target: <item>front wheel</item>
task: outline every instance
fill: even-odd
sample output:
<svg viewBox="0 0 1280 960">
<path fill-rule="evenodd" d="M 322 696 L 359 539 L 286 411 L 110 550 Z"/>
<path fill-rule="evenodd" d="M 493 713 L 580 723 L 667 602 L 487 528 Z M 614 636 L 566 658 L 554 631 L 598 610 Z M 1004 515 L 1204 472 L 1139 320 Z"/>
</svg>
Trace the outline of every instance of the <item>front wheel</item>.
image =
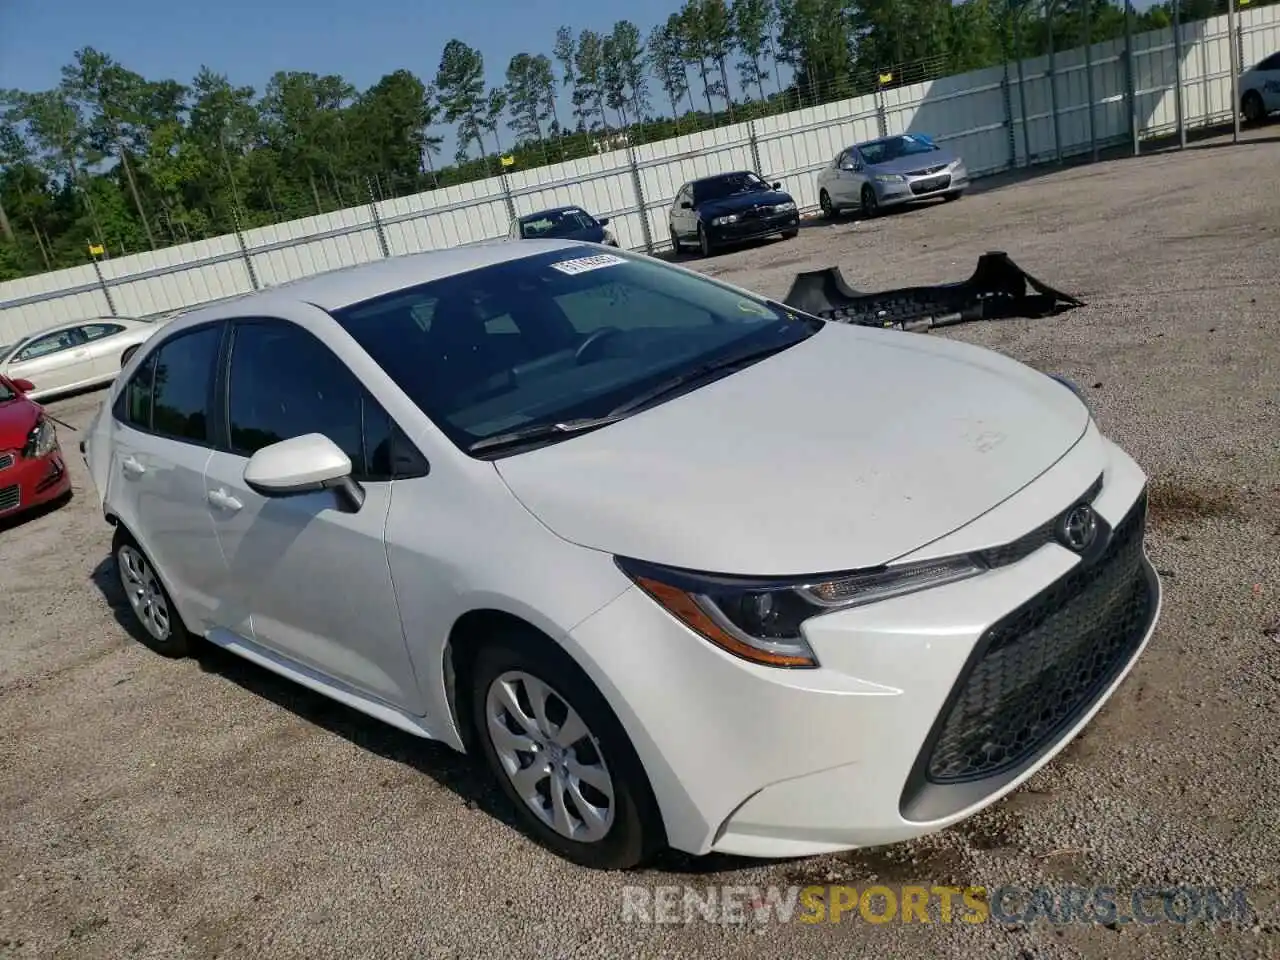
<svg viewBox="0 0 1280 960">
<path fill-rule="evenodd" d="M 782 239 L 787 240 L 793 239 L 798 236 L 798 228 L 794 229 L 790 229 L 782 232 Z"/>
<path fill-rule="evenodd" d="M 1261 124 L 1266 116 L 1265 105 L 1260 95 L 1255 91 L 1250 90 L 1242 97 L 1242 112 L 1247 123 L 1252 124 Z"/>
<path fill-rule="evenodd" d="M 827 190 L 821 190 L 819 199 L 822 215 L 826 220 L 832 220 L 836 218 L 838 213 Z"/>
<path fill-rule="evenodd" d="M 683 247 L 678 235 L 674 227 L 670 227 L 670 237 L 673 253 L 678 254 L 682 252 Z"/>
<path fill-rule="evenodd" d="M 712 243 L 706 230 L 703 225 L 698 225 L 698 240 L 700 253 L 703 258 L 712 256 L 714 249 Z"/>
<path fill-rule="evenodd" d="M 640 762 L 616 717 L 594 685 L 564 653 L 549 650 L 532 636 L 493 642 L 479 652 L 471 676 L 470 696 L 473 727 L 488 766 L 525 827 L 544 846 L 574 863 L 594 869 L 621 870 L 639 866 L 665 845 L 660 816 Z"/>
<path fill-rule="evenodd" d="M 860 197 L 861 203 L 861 211 L 864 218 L 872 218 L 878 213 L 878 199 L 874 189 L 869 184 L 863 186 Z"/>
<path fill-rule="evenodd" d="M 963 195 L 963 190 L 956 190 L 944 194 L 944 202 L 952 202 L 959 199 Z"/>
</svg>

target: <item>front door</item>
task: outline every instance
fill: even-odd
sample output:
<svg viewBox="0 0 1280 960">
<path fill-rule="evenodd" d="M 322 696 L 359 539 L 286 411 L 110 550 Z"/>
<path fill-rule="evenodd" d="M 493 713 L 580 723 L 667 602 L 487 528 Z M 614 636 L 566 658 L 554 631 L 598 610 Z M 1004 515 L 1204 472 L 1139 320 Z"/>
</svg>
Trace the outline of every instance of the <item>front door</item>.
<svg viewBox="0 0 1280 960">
<path fill-rule="evenodd" d="M 384 535 L 393 489 L 389 474 L 378 474 L 375 454 L 391 421 L 339 358 L 310 333 L 285 320 L 237 320 L 232 337 L 226 393 L 230 450 L 213 453 L 206 469 L 204 497 L 227 566 L 221 626 L 254 640 L 266 649 L 385 702 L 421 716 L 422 705 L 407 648 L 389 568 Z M 268 499 L 250 489 L 242 478 L 250 455 L 266 445 L 313 432 L 324 434 L 347 453 L 367 496 L 358 513 L 343 513 L 330 490 Z"/>
</svg>

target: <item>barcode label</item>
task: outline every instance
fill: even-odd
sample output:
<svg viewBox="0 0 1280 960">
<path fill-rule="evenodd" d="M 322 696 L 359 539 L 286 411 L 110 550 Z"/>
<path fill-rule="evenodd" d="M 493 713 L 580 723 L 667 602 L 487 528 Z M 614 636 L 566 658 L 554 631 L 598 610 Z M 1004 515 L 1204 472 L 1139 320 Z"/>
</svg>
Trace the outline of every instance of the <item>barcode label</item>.
<svg viewBox="0 0 1280 960">
<path fill-rule="evenodd" d="M 601 254 L 587 257 L 561 261 L 550 265 L 555 269 L 565 274 L 574 275 L 625 263 L 623 258 L 610 254 Z"/>
</svg>

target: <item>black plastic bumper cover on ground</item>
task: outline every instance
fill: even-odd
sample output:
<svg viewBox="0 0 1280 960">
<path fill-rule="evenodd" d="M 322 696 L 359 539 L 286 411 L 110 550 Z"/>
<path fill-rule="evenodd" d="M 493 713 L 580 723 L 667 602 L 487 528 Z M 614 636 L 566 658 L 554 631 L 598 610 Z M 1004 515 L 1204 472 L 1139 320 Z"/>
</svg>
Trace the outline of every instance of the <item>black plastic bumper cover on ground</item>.
<svg viewBox="0 0 1280 960">
<path fill-rule="evenodd" d="M 1003 252 L 989 252 L 981 256 L 972 277 L 963 282 L 864 293 L 849 286 L 837 266 L 798 274 L 783 303 L 792 308 L 825 319 L 858 325 L 909 330 L 921 330 L 979 320 L 1047 317 L 1085 304 L 1081 300 L 1053 289 L 1025 272 Z"/>
</svg>

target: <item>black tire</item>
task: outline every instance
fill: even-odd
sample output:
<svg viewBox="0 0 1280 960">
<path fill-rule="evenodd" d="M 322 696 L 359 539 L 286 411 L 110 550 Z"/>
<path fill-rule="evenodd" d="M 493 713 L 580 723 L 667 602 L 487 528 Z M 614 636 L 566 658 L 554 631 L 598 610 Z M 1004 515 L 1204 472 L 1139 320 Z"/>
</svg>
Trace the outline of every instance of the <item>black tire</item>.
<svg viewBox="0 0 1280 960">
<path fill-rule="evenodd" d="M 194 638 L 187 629 L 151 562 L 136 541 L 123 526 L 117 525 L 112 546 L 112 554 L 120 584 L 132 614 L 138 638 L 152 650 L 166 657 L 179 658 L 188 656 L 192 651 Z M 150 625 L 140 609 L 140 603 L 146 603 L 136 596 L 136 591 L 144 588 L 148 579 L 153 600 L 162 600 L 168 626 L 167 634 L 160 636 L 153 629 L 154 617 Z M 142 572 L 131 568 L 130 560 L 135 557 L 143 563 Z"/>
<path fill-rule="evenodd" d="M 963 194 L 963 190 L 956 190 L 944 194 L 944 202 L 952 202 L 958 200 Z"/>
<path fill-rule="evenodd" d="M 682 253 L 683 248 L 682 244 L 674 227 L 670 228 L 670 237 L 673 253 L 678 254 Z"/>
<path fill-rule="evenodd" d="M 824 188 L 820 192 L 820 205 L 824 219 L 833 220 L 837 218 L 839 213 L 838 209 L 834 206 L 828 193 Z"/>
<path fill-rule="evenodd" d="M 469 674 L 468 699 L 472 732 L 492 776 L 513 807 L 526 832 L 551 851 L 580 866 L 603 870 L 627 870 L 645 863 L 667 845 L 657 805 L 640 762 L 621 725 L 596 687 L 569 657 L 536 632 L 516 630 L 489 642 L 478 652 Z M 517 790 L 499 758 L 489 726 L 488 698 L 491 687 L 505 674 L 515 672 L 529 676 L 550 687 L 557 699 L 577 713 L 588 730 L 563 755 L 600 757 L 612 787 L 611 820 L 606 832 L 598 839 L 587 843 L 563 835 L 541 819 Z M 546 784 L 546 803 L 550 804 L 552 780 L 548 774 L 537 782 Z M 549 738 L 543 749 L 550 765 L 555 766 Z M 576 802 L 570 797 L 566 803 L 585 824 Z M 539 753 L 523 752 L 523 757 L 531 761 Z M 508 730 L 512 729 L 508 713 L 502 713 Z"/>
<path fill-rule="evenodd" d="M 874 190 L 868 183 L 862 187 L 860 196 L 862 217 L 869 219 L 875 217 L 878 212 L 878 201 Z"/>
<path fill-rule="evenodd" d="M 783 240 L 788 240 L 793 239 L 798 236 L 798 228 L 785 231 L 783 231 L 781 235 Z"/>
<path fill-rule="evenodd" d="M 1253 125 L 1261 124 L 1266 118 L 1267 114 L 1263 100 L 1258 91 L 1250 90 L 1243 95 L 1242 102 L 1242 113 L 1246 122 Z"/>
<path fill-rule="evenodd" d="M 714 247 L 703 225 L 698 225 L 698 236 L 699 250 L 702 257 L 706 258 L 711 257 L 714 253 Z"/>
</svg>

